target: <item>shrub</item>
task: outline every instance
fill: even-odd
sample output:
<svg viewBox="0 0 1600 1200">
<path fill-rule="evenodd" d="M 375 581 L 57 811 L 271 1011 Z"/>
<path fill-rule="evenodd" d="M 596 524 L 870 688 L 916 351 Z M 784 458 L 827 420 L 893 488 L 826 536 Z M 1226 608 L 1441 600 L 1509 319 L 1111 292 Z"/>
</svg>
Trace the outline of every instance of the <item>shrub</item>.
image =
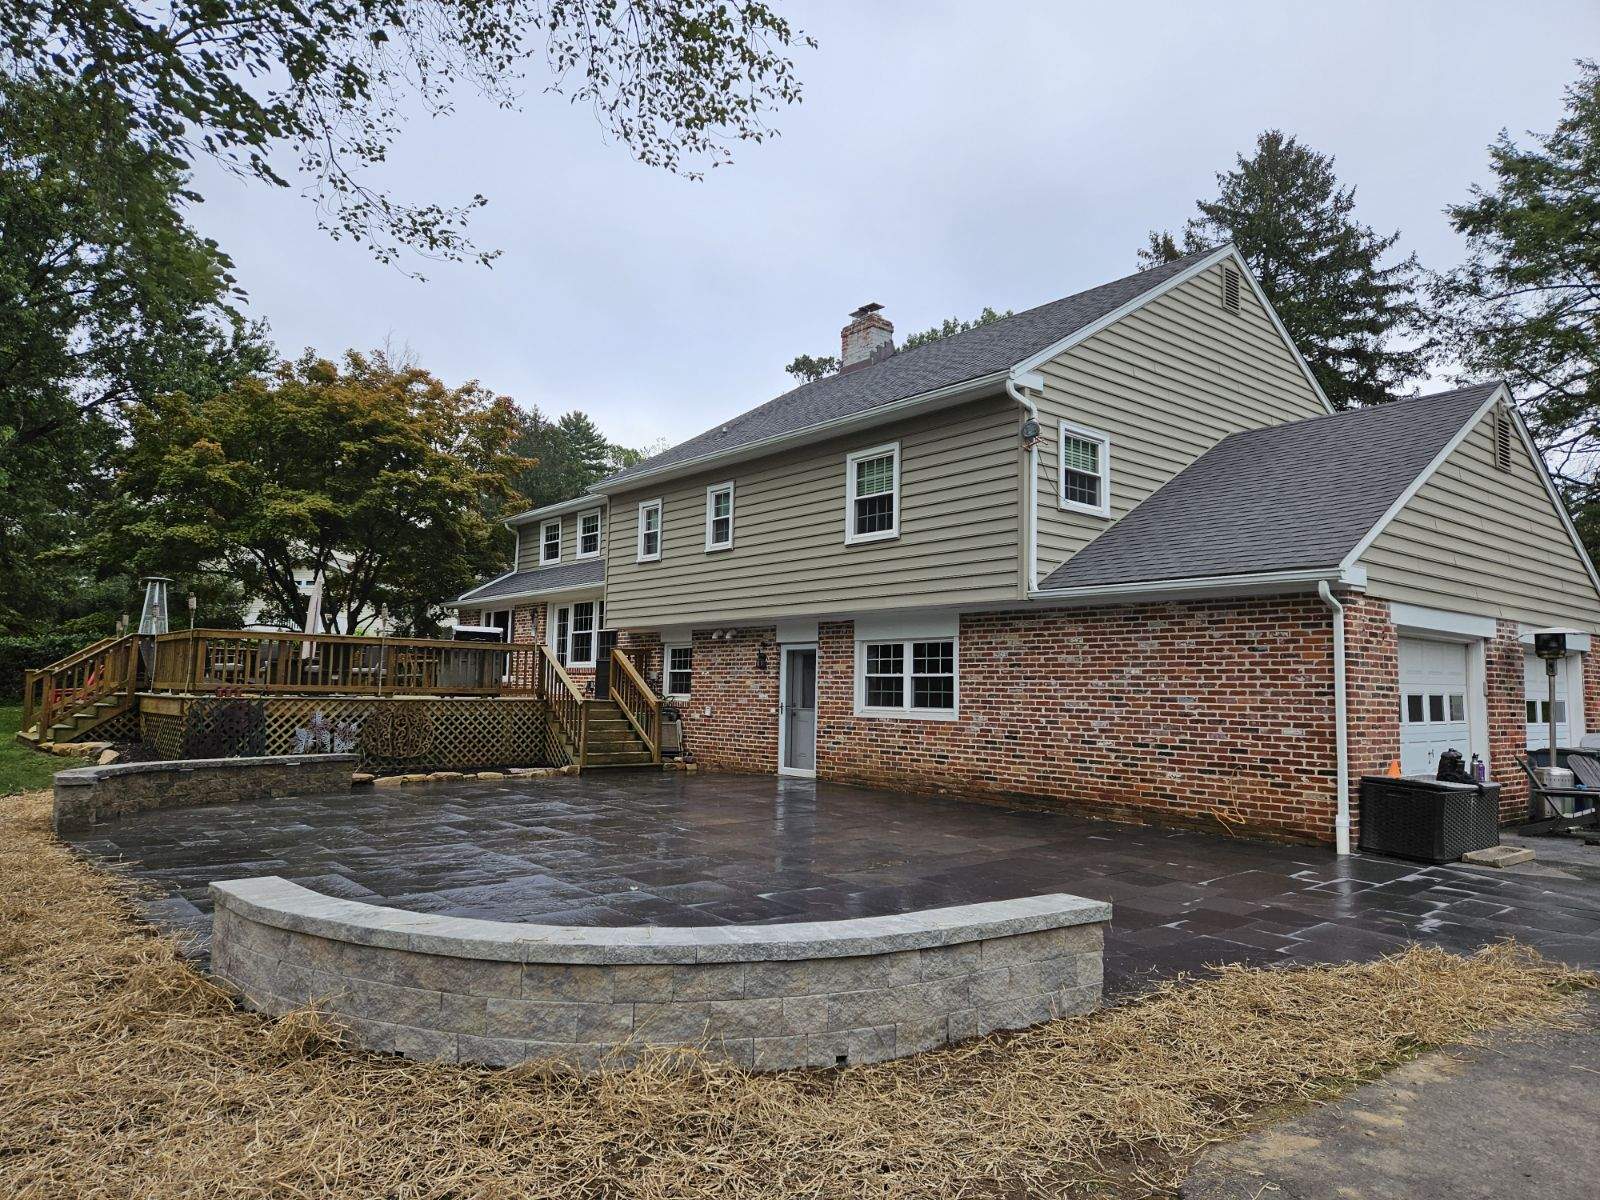
<svg viewBox="0 0 1600 1200">
<path fill-rule="evenodd" d="M 94 639 L 77 634 L 44 634 L 18 637 L 0 637 L 0 702 L 14 702 L 21 697 L 25 670 L 41 668 L 81 648 Z"/>
</svg>

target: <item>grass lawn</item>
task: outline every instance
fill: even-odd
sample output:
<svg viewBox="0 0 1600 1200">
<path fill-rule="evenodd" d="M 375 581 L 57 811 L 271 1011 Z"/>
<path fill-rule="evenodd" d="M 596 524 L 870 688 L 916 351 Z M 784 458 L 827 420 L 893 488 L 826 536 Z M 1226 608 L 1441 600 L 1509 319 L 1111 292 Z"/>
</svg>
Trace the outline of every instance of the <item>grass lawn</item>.
<svg viewBox="0 0 1600 1200">
<path fill-rule="evenodd" d="M 0 708 L 0 797 L 49 787 L 54 772 L 73 766 L 83 766 L 82 760 L 63 760 L 55 756 L 43 754 L 17 742 L 14 737 L 21 723 L 22 709 L 20 704 L 2 704 Z"/>
<path fill-rule="evenodd" d="M 1169 1196 L 1198 1152 L 1293 1105 L 1320 1100 L 1420 1053 L 1512 1021 L 1547 1025 L 1573 1019 L 1575 991 L 1594 980 L 1505 944 L 1468 959 L 1421 947 L 1377 962 L 1283 970 L 1228 968 L 1114 1008 L 876 1066 L 755 1076 L 693 1056 L 586 1079 L 535 1068 L 502 1071 L 381 1056 L 351 1046 L 325 1016 L 307 1010 L 275 1020 L 242 1011 L 224 989 L 179 959 L 173 944 L 133 919 L 124 884 L 72 855 L 49 834 L 49 796 L 42 792 L 0 802 L 0 1195 L 81 1200 L 348 1197 L 688 1200 L 1051 1200 Z"/>
</svg>

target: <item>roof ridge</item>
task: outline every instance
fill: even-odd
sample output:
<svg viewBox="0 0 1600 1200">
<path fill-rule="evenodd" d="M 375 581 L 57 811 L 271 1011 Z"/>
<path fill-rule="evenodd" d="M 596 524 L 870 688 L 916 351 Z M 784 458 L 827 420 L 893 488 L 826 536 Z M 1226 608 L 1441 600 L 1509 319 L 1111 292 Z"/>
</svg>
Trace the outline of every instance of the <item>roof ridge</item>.
<svg viewBox="0 0 1600 1200">
<path fill-rule="evenodd" d="M 1382 403 L 1360 406 L 1293 420 L 1236 431 L 1219 440 L 1218 445 L 1233 439 L 1267 434 L 1316 422 L 1340 421 L 1347 424 L 1354 418 L 1372 414 L 1390 413 L 1426 402 L 1433 402 L 1459 398 L 1470 392 L 1490 392 L 1503 385 L 1503 380 L 1489 381 L 1416 396 L 1396 396 Z"/>
</svg>

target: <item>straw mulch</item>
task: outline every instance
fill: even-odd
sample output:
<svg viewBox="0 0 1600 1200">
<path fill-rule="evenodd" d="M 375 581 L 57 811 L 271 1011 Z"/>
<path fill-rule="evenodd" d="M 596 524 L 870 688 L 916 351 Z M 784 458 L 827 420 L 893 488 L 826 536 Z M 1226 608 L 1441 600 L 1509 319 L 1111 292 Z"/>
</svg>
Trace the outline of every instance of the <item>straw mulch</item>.
<svg viewBox="0 0 1600 1200">
<path fill-rule="evenodd" d="M 49 835 L 42 794 L 0 801 L 0 1195 L 36 1197 L 228 1197 L 873 1198 L 1072 1196 L 1110 1184 L 1118 1195 L 1162 1194 L 1201 1147 L 1240 1130 L 1270 1107 L 1323 1098 L 1431 1046 L 1460 1040 L 1505 1022 L 1561 1022 L 1592 979 L 1507 946 L 1467 959 L 1421 948 L 1375 964 L 1299 970 L 1226 970 L 1116 1009 L 905 1061 L 837 1072 L 752 1076 L 681 1057 L 594 1079 L 405 1062 L 348 1048 L 315 1013 L 274 1022 L 236 1010 L 226 993 L 178 961 L 171 943 L 139 927 L 115 881 L 69 856 Z"/>
</svg>

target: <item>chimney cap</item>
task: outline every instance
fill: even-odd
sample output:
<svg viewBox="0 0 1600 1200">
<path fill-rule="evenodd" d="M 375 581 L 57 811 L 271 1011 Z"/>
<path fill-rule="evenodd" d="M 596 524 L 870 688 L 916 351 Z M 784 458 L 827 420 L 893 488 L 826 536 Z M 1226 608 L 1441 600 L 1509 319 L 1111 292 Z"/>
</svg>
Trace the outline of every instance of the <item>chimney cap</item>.
<svg viewBox="0 0 1600 1200">
<path fill-rule="evenodd" d="M 857 319 L 865 317 L 882 310 L 884 307 L 881 303 L 875 302 L 869 302 L 850 312 L 850 316 Z"/>
</svg>

